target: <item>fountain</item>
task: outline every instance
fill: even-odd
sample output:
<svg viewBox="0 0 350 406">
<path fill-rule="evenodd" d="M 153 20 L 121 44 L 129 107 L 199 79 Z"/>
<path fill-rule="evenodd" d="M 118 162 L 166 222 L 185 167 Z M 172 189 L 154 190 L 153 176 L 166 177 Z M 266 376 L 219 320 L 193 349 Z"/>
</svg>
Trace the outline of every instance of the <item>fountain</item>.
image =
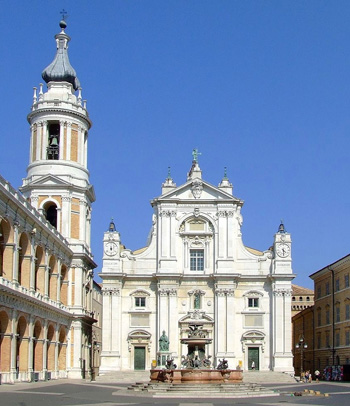
<svg viewBox="0 0 350 406">
<path fill-rule="evenodd" d="M 164 331 L 159 342 L 159 348 L 167 353 L 167 359 L 163 368 L 151 369 L 150 374 L 151 382 L 185 383 L 241 383 L 243 379 L 242 371 L 229 369 L 228 363 L 225 359 L 221 360 L 216 368 L 211 368 L 211 356 L 205 354 L 205 345 L 211 343 L 212 339 L 207 337 L 206 333 L 203 329 L 203 325 L 197 324 L 189 324 L 190 331 L 187 338 L 182 338 L 180 343 L 188 345 L 188 352 L 187 356 L 182 356 L 181 368 L 177 370 L 177 366 L 174 363 L 174 359 L 169 356 L 169 343 Z M 159 360 L 163 356 L 160 351 Z"/>
</svg>

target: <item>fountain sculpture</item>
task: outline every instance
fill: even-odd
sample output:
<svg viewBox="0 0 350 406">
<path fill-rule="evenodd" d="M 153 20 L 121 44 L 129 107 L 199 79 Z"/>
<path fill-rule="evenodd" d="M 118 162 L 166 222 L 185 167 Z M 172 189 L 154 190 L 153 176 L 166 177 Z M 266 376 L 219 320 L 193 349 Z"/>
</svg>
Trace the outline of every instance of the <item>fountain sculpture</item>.
<svg viewBox="0 0 350 406">
<path fill-rule="evenodd" d="M 188 352 L 186 356 L 182 355 L 181 368 L 177 370 L 177 366 L 174 361 L 168 353 L 167 359 L 164 366 L 158 365 L 158 369 L 151 369 L 150 374 L 151 382 L 191 383 L 241 383 L 243 379 L 242 370 L 233 370 L 229 369 L 228 362 L 224 359 L 220 360 L 216 368 L 211 368 L 211 356 L 205 354 L 205 345 L 211 343 L 212 339 L 207 337 L 206 333 L 203 329 L 203 325 L 197 324 L 189 324 L 189 330 L 188 337 L 180 339 L 182 344 L 187 344 L 188 348 Z M 165 351 L 169 350 L 169 342 L 164 331 L 159 341 L 159 348 Z"/>
</svg>

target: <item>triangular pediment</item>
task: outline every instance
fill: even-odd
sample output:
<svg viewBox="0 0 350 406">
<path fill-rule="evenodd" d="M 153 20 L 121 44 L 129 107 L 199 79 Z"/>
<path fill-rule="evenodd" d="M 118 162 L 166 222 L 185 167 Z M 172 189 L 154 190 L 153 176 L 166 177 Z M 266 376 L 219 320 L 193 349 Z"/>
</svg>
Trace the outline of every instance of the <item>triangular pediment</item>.
<svg viewBox="0 0 350 406">
<path fill-rule="evenodd" d="M 188 181 L 184 184 L 171 190 L 160 196 L 155 200 L 159 200 L 157 201 L 186 200 L 198 201 L 209 200 L 213 201 L 215 200 L 230 201 L 238 203 L 243 203 L 243 201 L 235 197 L 221 189 L 199 178 L 195 178 Z"/>
<path fill-rule="evenodd" d="M 44 187 L 49 186 L 47 187 L 55 186 L 55 187 L 59 186 L 66 187 L 70 187 L 72 183 L 69 183 L 56 176 L 49 174 L 50 175 L 46 175 L 34 180 L 34 181 L 30 183 L 31 186 Z"/>
</svg>

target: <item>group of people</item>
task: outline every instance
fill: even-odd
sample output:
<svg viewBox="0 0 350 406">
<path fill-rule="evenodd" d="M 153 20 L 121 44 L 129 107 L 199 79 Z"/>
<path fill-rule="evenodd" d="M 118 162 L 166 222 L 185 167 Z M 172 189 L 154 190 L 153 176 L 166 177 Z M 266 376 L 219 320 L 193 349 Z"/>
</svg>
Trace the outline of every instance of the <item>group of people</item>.
<svg viewBox="0 0 350 406">
<path fill-rule="evenodd" d="M 301 381 L 304 381 L 306 383 L 311 383 L 312 381 L 312 372 L 311 374 L 310 370 L 305 371 L 307 372 L 302 372 L 301 375 Z M 319 381 L 320 372 L 317 370 L 316 369 L 314 373 L 316 382 L 320 382 Z"/>
</svg>

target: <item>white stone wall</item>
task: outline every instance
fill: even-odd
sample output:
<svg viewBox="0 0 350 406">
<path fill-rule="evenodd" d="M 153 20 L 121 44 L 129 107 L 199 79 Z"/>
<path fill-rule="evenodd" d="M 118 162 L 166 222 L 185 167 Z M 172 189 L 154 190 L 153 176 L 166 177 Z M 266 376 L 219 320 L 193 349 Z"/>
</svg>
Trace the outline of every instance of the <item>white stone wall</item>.
<svg viewBox="0 0 350 406">
<path fill-rule="evenodd" d="M 169 178 L 163 186 L 163 195 L 152 201 L 154 212 L 150 243 L 147 247 L 134 253 L 129 250 L 123 250 L 112 255 L 105 253 L 103 269 L 101 275 L 106 293 L 112 284 L 120 284 L 119 299 L 111 303 L 110 297 L 104 301 L 103 343 L 101 370 L 134 368 L 134 346 L 146 346 L 146 369 L 150 368 L 152 360 L 156 359 L 159 338 L 164 330 L 170 341 L 169 352 L 179 366 L 183 355 L 187 355 L 187 345 L 181 343 L 181 338 L 187 337 L 189 324 L 197 323 L 201 325 L 212 342 L 206 345 L 205 349 L 215 366 L 222 357 L 228 360 L 230 368 L 241 367 L 248 370 L 250 348 L 259 350 L 259 369 L 266 370 L 292 371 L 290 301 L 291 281 L 294 276 L 291 269 L 290 236 L 283 230 L 275 235 L 273 250 L 259 251 L 246 248 L 242 241 L 241 228 L 242 220 L 241 209 L 243 202 L 230 194 L 232 189 L 227 186 L 227 180 L 223 180 L 219 187 L 214 187 L 201 179 L 201 172 L 197 164 L 184 185 L 176 187 Z M 204 250 L 204 269 L 193 271 L 190 267 L 190 249 Z M 146 297 L 146 307 L 138 310 L 133 307 L 133 293 Z M 289 245 L 289 254 L 280 258 L 275 251 L 279 244 Z M 104 246 L 112 240 L 119 242 L 119 233 L 105 233 Z M 201 309 L 193 309 L 194 291 L 201 293 Z M 111 348 L 110 340 L 117 334 L 115 348 Z M 255 301 L 257 307 L 249 307 L 249 299 Z M 148 321 L 142 326 L 142 319 Z M 141 336 L 133 339 L 133 334 Z"/>
</svg>

